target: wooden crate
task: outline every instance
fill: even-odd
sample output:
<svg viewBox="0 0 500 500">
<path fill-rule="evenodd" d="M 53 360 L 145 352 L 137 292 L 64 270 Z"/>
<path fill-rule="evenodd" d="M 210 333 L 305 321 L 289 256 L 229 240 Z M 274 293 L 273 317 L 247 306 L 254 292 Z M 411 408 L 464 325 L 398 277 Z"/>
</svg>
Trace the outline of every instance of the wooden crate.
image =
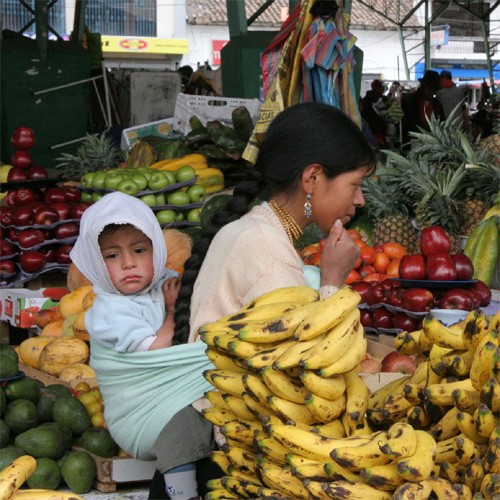
<svg viewBox="0 0 500 500">
<path fill-rule="evenodd" d="M 46 386 L 51 384 L 55 384 L 64 385 L 68 387 L 73 388 L 79 383 L 83 381 L 88 383 L 92 387 L 98 387 L 97 378 L 80 378 L 71 380 L 69 383 L 56 377 L 43 372 L 37 369 L 28 366 L 22 363 L 19 363 L 19 370 L 23 371 L 26 375 L 32 378 L 43 382 Z"/>
</svg>

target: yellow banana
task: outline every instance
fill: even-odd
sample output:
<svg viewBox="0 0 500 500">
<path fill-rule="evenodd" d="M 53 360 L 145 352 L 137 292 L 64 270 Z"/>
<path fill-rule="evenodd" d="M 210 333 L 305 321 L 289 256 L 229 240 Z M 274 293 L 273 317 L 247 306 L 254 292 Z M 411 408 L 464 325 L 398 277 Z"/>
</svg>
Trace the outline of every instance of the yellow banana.
<svg viewBox="0 0 500 500">
<path fill-rule="evenodd" d="M 458 377 L 465 377 L 469 374 L 474 356 L 473 352 L 467 350 L 465 351 L 452 351 L 444 356 L 439 360 L 438 364 L 433 367 L 434 371 L 444 377 L 451 375 Z"/>
<path fill-rule="evenodd" d="M 282 465 L 287 465 L 287 460 L 286 456 L 289 452 L 289 449 L 271 437 L 255 440 L 255 444 L 260 453 L 266 458 Z"/>
<path fill-rule="evenodd" d="M 335 400 L 345 392 L 346 388 L 345 380 L 343 375 L 338 375 L 330 377 L 322 377 L 312 370 L 300 369 L 299 376 L 302 382 L 308 391 L 323 398 L 331 400 Z"/>
<path fill-rule="evenodd" d="M 27 490 L 17 490 L 11 498 L 13 500 L 83 500 L 85 498 L 72 492 L 59 491 L 39 489 L 29 489 Z"/>
<path fill-rule="evenodd" d="M 429 361 L 441 359 L 444 356 L 454 351 L 454 349 L 436 344 L 433 344 L 430 350 L 428 356 Z M 449 327 L 450 329 L 453 327 Z"/>
<path fill-rule="evenodd" d="M 256 419 L 261 420 L 265 416 L 269 416 L 276 417 L 275 413 L 268 407 L 256 401 L 250 396 L 245 392 L 241 396 L 248 410 Z"/>
<path fill-rule="evenodd" d="M 487 380 L 481 388 L 480 393 L 480 401 L 488 406 L 492 412 L 496 413 L 500 413 L 500 383 L 497 379 L 492 377 Z"/>
<path fill-rule="evenodd" d="M 493 316 L 489 318 L 488 325 L 488 332 L 492 331 L 493 330 L 500 330 L 500 310 L 498 310 Z"/>
<path fill-rule="evenodd" d="M 34 473 L 37 466 L 37 462 L 32 456 L 26 455 L 22 455 L 14 460 L 11 464 L 5 467 L 0 473 L 0 498 L 3 500 L 8 500 L 12 498 L 20 486 Z"/>
<path fill-rule="evenodd" d="M 287 461 L 287 463 L 290 467 L 292 471 L 297 467 L 307 464 L 312 464 L 319 463 L 316 460 L 298 455 L 294 453 L 287 453 L 286 457 Z M 326 462 L 319 462 L 320 463 L 324 464 Z"/>
<path fill-rule="evenodd" d="M 452 391 L 451 397 L 453 404 L 461 411 L 472 414 L 480 403 L 480 395 L 479 391 L 475 390 L 456 389 Z"/>
<path fill-rule="evenodd" d="M 487 443 L 489 435 L 485 437 L 480 434 L 479 433 L 476 428 L 476 420 L 474 416 L 464 412 L 459 411 L 456 416 L 457 425 L 459 430 L 462 434 L 476 443 Z"/>
<path fill-rule="evenodd" d="M 474 413 L 474 418 L 476 426 L 476 429 L 479 435 L 485 438 L 489 438 L 495 427 L 500 426 L 500 420 L 496 414 L 484 403 L 480 403 L 478 407 Z"/>
<path fill-rule="evenodd" d="M 477 492 L 480 490 L 481 482 L 485 474 L 482 458 L 476 458 L 465 468 L 464 477 L 464 484 L 469 487 L 472 492 Z"/>
<path fill-rule="evenodd" d="M 330 480 L 343 480 L 357 482 L 362 483 L 366 483 L 366 479 L 359 474 L 344 467 L 343 467 L 335 461 L 331 461 L 324 464 L 324 468 Z"/>
<path fill-rule="evenodd" d="M 206 483 L 207 488 L 210 490 L 216 490 L 214 489 L 224 488 L 224 486 L 222 483 L 222 478 L 216 478 L 214 479 L 209 479 Z"/>
<path fill-rule="evenodd" d="M 229 370 L 213 369 L 215 370 L 206 370 L 203 374 L 206 380 L 222 392 L 234 395 L 240 397 L 243 392 L 245 392 L 245 388 L 242 381 L 242 377 L 249 376 L 240 372 Z"/>
<path fill-rule="evenodd" d="M 409 407 L 414 406 L 402 395 L 397 396 L 388 396 L 384 402 L 382 410 L 384 416 L 388 421 L 395 422 L 400 420 L 403 416 L 407 415 Z"/>
<path fill-rule="evenodd" d="M 367 347 L 367 340 L 364 334 L 364 330 L 360 323 L 356 327 L 357 332 L 352 340 L 352 345 L 344 355 L 339 359 L 331 364 L 324 367 L 319 370 L 319 374 L 324 377 L 329 377 L 340 374 L 346 373 L 356 368 L 365 356 Z"/>
<path fill-rule="evenodd" d="M 348 313 L 357 308 L 361 298 L 358 293 L 348 286 L 344 285 L 334 294 L 321 302 L 319 306 L 303 319 L 294 333 L 295 338 L 302 341 L 311 339 L 331 329 L 343 320 Z"/>
<path fill-rule="evenodd" d="M 327 482 L 323 483 L 323 487 L 330 496 L 330 498 L 348 500 L 392 500 L 392 492 L 383 491 L 366 484 L 347 481 L 334 481 L 332 482 Z"/>
<path fill-rule="evenodd" d="M 417 436 L 417 444 L 415 452 L 412 456 L 403 458 L 397 461 L 398 471 L 402 478 L 408 481 L 421 481 L 427 479 L 430 475 L 434 466 L 437 450 L 437 446 L 435 440 L 427 432 L 420 430 L 416 430 L 415 432 Z"/>
<path fill-rule="evenodd" d="M 428 400 L 435 404 L 442 406 L 450 406 L 453 404 L 452 393 L 455 389 L 470 391 L 474 390 L 471 379 L 467 378 L 459 381 L 447 383 L 431 384 L 425 388 L 425 395 Z"/>
<path fill-rule="evenodd" d="M 422 324 L 422 328 L 430 342 L 439 346 L 451 349 L 456 349 L 465 350 L 465 344 L 463 331 L 457 332 L 457 331 L 446 326 L 437 319 L 431 314 L 427 314 L 424 318 Z"/>
<path fill-rule="evenodd" d="M 212 450 L 210 457 L 213 462 L 218 465 L 224 474 L 228 474 L 229 467 L 231 463 L 227 457 L 225 452 L 221 450 L 214 450 L 213 452 Z"/>
<path fill-rule="evenodd" d="M 227 343 L 225 347 L 230 354 L 237 357 L 242 360 L 246 360 L 250 357 L 255 355 L 276 345 L 272 343 L 254 343 L 241 340 L 237 338 L 234 338 Z M 219 347 L 219 342 L 215 344 Z"/>
<path fill-rule="evenodd" d="M 368 399 L 368 409 L 382 409 L 385 401 L 388 396 L 403 395 L 404 385 L 409 382 L 411 378 L 408 374 L 407 376 L 402 376 L 399 378 L 395 379 L 371 393 Z"/>
<path fill-rule="evenodd" d="M 416 405 L 410 407 L 407 412 L 408 423 L 413 426 L 417 430 L 428 429 L 431 424 L 431 420 L 429 414 L 425 410 L 424 405 Z"/>
<path fill-rule="evenodd" d="M 304 484 L 306 488 L 310 493 L 310 497 L 319 500 L 328 500 L 332 497 L 324 490 L 324 482 L 320 480 L 308 479 L 304 479 Z"/>
<path fill-rule="evenodd" d="M 430 427 L 429 432 L 433 438 L 437 441 L 441 441 L 455 436 L 460 433 L 459 427 L 457 421 L 458 415 L 460 411 L 455 405 L 447 410 L 445 414 L 435 423 Z"/>
<path fill-rule="evenodd" d="M 432 341 L 427 334 L 426 331 L 422 329 L 421 333 L 418 338 L 418 342 L 420 347 L 420 354 L 425 355 L 429 353 L 433 345 L 434 345 Z"/>
<path fill-rule="evenodd" d="M 259 472 L 263 482 L 267 486 L 293 498 L 300 499 L 309 499 L 309 494 L 301 480 L 293 475 L 289 469 L 275 465 L 271 462 L 267 460 L 259 460 Z"/>
<path fill-rule="evenodd" d="M 353 427 L 351 419 L 347 415 L 347 411 L 342 415 L 341 419 L 345 434 L 347 437 L 365 435 L 373 433 L 374 431 L 368 420 L 366 413 L 364 417 L 358 422 Z M 330 437 L 343 437 L 333 435 Z"/>
<path fill-rule="evenodd" d="M 496 438 L 490 442 L 486 453 L 483 458 L 483 465 L 485 473 L 489 473 L 500 474 L 500 438 Z"/>
<path fill-rule="evenodd" d="M 263 294 L 244 305 L 240 311 L 244 311 L 256 308 L 267 304 L 271 304 L 283 302 L 295 302 L 301 304 L 307 304 L 314 301 L 322 300 L 322 298 L 318 291 L 310 287 L 302 286 L 291 286 L 272 290 Z"/>
<path fill-rule="evenodd" d="M 226 410 L 222 408 L 218 407 L 210 407 L 202 410 L 202 414 L 206 420 L 219 427 L 230 421 L 236 420 L 239 418 L 230 410 Z"/>
<path fill-rule="evenodd" d="M 286 313 L 296 309 L 302 307 L 304 303 L 292 301 L 288 301 L 284 302 L 274 302 L 265 304 L 248 309 L 243 309 L 235 313 L 220 318 L 215 322 L 221 324 L 227 323 L 231 324 L 233 323 L 237 324 L 239 323 L 243 324 L 249 321 L 260 321 L 270 319 L 274 319 Z"/>
<path fill-rule="evenodd" d="M 417 364 L 415 371 L 409 378 L 406 383 L 421 385 L 425 384 L 427 380 L 428 366 L 428 361 L 422 358 L 421 358 Z"/>
<path fill-rule="evenodd" d="M 342 438 L 347 436 L 343 422 L 339 419 L 335 419 L 329 422 L 317 425 L 312 428 L 311 431 L 318 434 L 322 436 L 334 438 Z"/>
<path fill-rule="evenodd" d="M 223 394 L 223 399 L 226 404 L 229 408 L 236 416 L 238 418 L 245 420 L 258 420 L 255 416 L 248 408 L 241 396 L 237 396 L 229 394 Z"/>
<path fill-rule="evenodd" d="M 500 381 L 500 347 L 497 347 L 497 348 L 493 357 L 493 362 L 491 370 L 491 377 L 496 379 L 499 383 Z"/>
<path fill-rule="evenodd" d="M 217 348 L 216 343 L 221 339 L 228 338 L 234 338 L 235 336 L 234 334 L 220 329 L 207 331 L 203 331 L 202 332 L 200 328 L 200 336 L 201 340 L 211 348 Z"/>
<path fill-rule="evenodd" d="M 261 487 L 261 483 L 255 477 L 255 482 L 231 476 L 224 476 L 221 480 L 224 487 L 229 491 L 237 496 L 237 498 L 257 498 L 259 495 L 259 487 Z"/>
<path fill-rule="evenodd" d="M 427 500 L 430 496 L 432 492 L 432 487 L 430 483 L 426 481 L 419 481 L 417 482 L 406 482 L 398 487 L 394 492 L 393 500 Z"/>
<path fill-rule="evenodd" d="M 480 493 L 482 493 L 483 497 L 487 499 L 496 500 L 500 495 L 500 474 L 496 473 L 487 473 L 483 478 L 480 489 Z"/>
<path fill-rule="evenodd" d="M 410 383 L 404 385 L 403 393 L 404 397 L 411 403 L 415 405 L 420 405 L 424 401 L 425 397 L 424 390 L 424 386 L 417 384 Z"/>
<path fill-rule="evenodd" d="M 256 463 L 256 455 L 241 447 L 237 446 L 227 446 L 227 445 L 223 448 L 230 463 L 239 470 L 247 474 L 255 475 Z"/>
<path fill-rule="evenodd" d="M 403 484 L 406 481 L 398 474 L 398 467 L 396 461 L 382 465 L 376 465 L 369 467 L 362 468 L 360 471 L 360 475 L 366 479 L 368 485 L 372 486 L 380 490 L 389 491 L 393 491 Z"/>
<path fill-rule="evenodd" d="M 270 366 L 265 366 L 260 372 L 262 379 L 272 393 L 279 397 L 293 402 L 299 404 L 304 404 L 306 397 L 309 393 L 306 388 L 302 384 L 299 378 L 297 381 L 287 375 L 281 370 L 275 370 Z"/>
<path fill-rule="evenodd" d="M 219 489 L 212 490 L 208 492 L 207 491 L 206 498 L 208 500 L 218 500 L 233 499 L 237 499 L 238 497 L 225 488 L 217 488 Z"/>
<path fill-rule="evenodd" d="M 289 447 L 290 453 L 313 460 L 321 462 L 331 462 L 330 452 L 336 447 L 352 445 L 355 446 L 369 441 L 369 438 L 360 437 L 336 439 L 323 436 L 289 425 L 270 425 L 270 431 L 271 435 L 284 446 Z"/>
<path fill-rule="evenodd" d="M 217 348 L 212 348 L 208 347 L 205 352 L 208 358 L 214 365 L 217 369 L 237 371 L 244 373 L 249 373 L 249 370 L 239 365 L 236 359 L 223 352 L 216 349 Z"/>
<path fill-rule="evenodd" d="M 224 436 L 237 442 L 246 443 L 252 445 L 255 433 L 262 430 L 262 425 L 255 421 L 244 421 L 240 419 L 226 422 L 225 424 L 220 427 L 221 432 Z"/>
<path fill-rule="evenodd" d="M 258 353 L 251 356 L 244 361 L 245 365 L 252 369 L 257 370 L 263 368 L 267 366 L 271 367 L 276 360 L 284 353 L 293 346 L 297 344 L 297 342 L 292 340 L 281 342 L 274 346 L 263 350 Z"/>
<path fill-rule="evenodd" d="M 459 500 L 468 498 L 471 499 L 472 495 L 470 491 L 466 491 L 465 488 L 469 489 L 461 485 L 452 483 L 444 478 L 438 477 L 431 477 L 426 480 L 431 484 L 433 493 L 435 494 L 438 499 L 447 499 L 451 500 L 454 499 Z"/>
<path fill-rule="evenodd" d="M 272 366 L 276 369 L 286 369 L 298 367 L 305 353 L 310 349 L 317 345 L 318 342 L 326 336 L 326 333 L 308 341 L 296 341 L 295 345 L 291 346 L 275 360 Z"/>
<path fill-rule="evenodd" d="M 340 417 L 345 411 L 347 399 L 345 392 L 337 400 L 333 401 L 326 399 L 314 394 L 308 394 L 305 400 L 305 405 L 308 410 L 312 414 L 314 422 L 320 422 L 327 423 Z"/>
<path fill-rule="evenodd" d="M 481 338 L 488 332 L 488 324 L 487 319 L 484 313 L 481 309 L 474 309 L 468 313 L 465 319 L 464 334 L 465 348 L 474 353 Z"/>
<path fill-rule="evenodd" d="M 460 464 L 456 463 L 452 463 L 445 461 L 441 461 L 439 464 L 440 471 L 439 476 L 450 481 L 452 483 L 463 483 L 465 475 L 465 467 Z"/>
<path fill-rule="evenodd" d="M 415 453 L 417 444 L 417 436 L 414 429 L 410 424 L 403 422 L 397 422 L 390 427 L 387 431 L 388 442 L 382 445 L 380 449 L 384 454 L 393 458 L 398 458 L 409 457 Z"/>
<path fill-rule="evenodd" d="M 253 399 L 257 402 L 267 407 L 268 398 L 273 396 L 273 394 L 259 376 L 250 374 L 245 374 L 242 378 L 242 383 L 244 388 L 244 392 Z"/>
<path fill-rule="evenodd" d="M 287 339 L 291 339 L 297 327 L 300 325 L 304 318 L 308 317 L 323 305 L 323 301 L 315 301 L 293 310 L 287 312 L 278 317 L 275 317 L 267 320 L 247 323 L 239 330 L 237 335 L 239 339 L 253 343 L 269 343 L 280 342 Z"/>
<path fill-rule="evenodd" d="M 475 351 L 470 371 L 470 376 L 473 385 L 476 390 L 480 391 L 483 385 L 490 376 L 494 361 L 495 352 L 499 345 L 499 330 L 492 330 L 480 340 Z"/>
<path fill-rule="evenodd" d="M 308 462 L 291 468 L 292 473 L 297 477 L 302 480 L 306 480 L 308 479 L 316 481 L 322 481 L 327 479 L 330 477 L 325 469 L 325 463 L 313 461 L 314 462 Z"/>
<path fill-rule="evenodd" d="M 438 463 L 442 461 L 453 463 L 458 462 L 463 465 L 468 465 L 477 455 L 475 443 L 470 439 L 464 436 L 460 435 L 437 443 L 436 454 L 436 462 Z"/>
<path fill-rule="evenodd" d="M 423 330 L 416 330 L 412 332 L 403 331 L 397 334 L 394 339 L 394 348 L 399 352 L 403 354 L 410 355 L 415 355 L 420 353 L 419 337 Z"/>
<path fill-rule="evenodd" d="M 360 312 L 358 308 L 354 308 L 346 313 L 344 318 L 332 328 L 328 330 L 324 338 L 316 344 L 316 346 L 304 353 L 301 363 L 302 367 L 308 369 L 316 369 L 325 367 L 342 358 L 352 345 L 355 336 L 359 328 L 359 324 Z"/>
<path fill-rule="evenodd" d="M 354 369 L 344 374 L 344 377 L 346 385 L 346 393 L 347 399 L 345 411 L 347 415 L 347 422 L 351 422 L 353 428 L 364 418 L 368 405 L 369 390 L 364 380 Z"/>
<path fill-rule="evenodd" d="M 222 393 L 216 390 L 210 390 L 212 391 L 207 391 L 204 395 L 205 397 L 213 407 L 231 411 L 231 410 L 227 404 L 224 400 L 222 396 Z"/>
<path fill-rule="evenodd" d="M 284 421 L 291 420 L 291 421 L 304 423 L 310 425 L 315 422 L 315 418 L 313 414 L 306 405 L 293 402 L 274 395 L 268 398 L 267 403 L 272 410 Z"/>
</svg>

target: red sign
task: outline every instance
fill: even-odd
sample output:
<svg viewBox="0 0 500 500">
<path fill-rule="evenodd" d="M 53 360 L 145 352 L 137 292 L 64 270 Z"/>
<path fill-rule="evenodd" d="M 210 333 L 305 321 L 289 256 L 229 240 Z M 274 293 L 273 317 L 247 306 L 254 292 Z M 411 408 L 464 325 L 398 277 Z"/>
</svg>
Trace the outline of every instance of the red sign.
<svg viewBox="0 0 500 500">
<path fill-rule="evenodd" d="M 215 65 L 220 65 L 221 63 L 221 55 L 220 53 L 222 49 L 228 42 L 228 40 L 213 40 L 212 43 L 212 63 Z"/>
<path fill-rule="evenodd" d="M 131 50 L 141 50 L 147 48 L 148 44 L 147 41 L 139 39 L 124 39 L 119 42 L 120 47 L 124 49 Z"/>
</svg>

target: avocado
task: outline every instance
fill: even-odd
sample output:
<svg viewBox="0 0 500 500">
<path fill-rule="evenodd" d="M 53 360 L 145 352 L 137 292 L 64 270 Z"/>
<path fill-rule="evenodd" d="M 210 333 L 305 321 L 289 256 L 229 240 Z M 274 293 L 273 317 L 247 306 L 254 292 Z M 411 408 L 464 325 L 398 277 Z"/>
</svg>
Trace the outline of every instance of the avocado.
<svg viewBox="0 0 500 500">
<path fill-rule="evenodd" d="M 14 347 L 10 345 L 6 344 L 1 344 L 0 342 L 0 355 L 4 355 L 8 357 L 14 361 L 16 363 L 20 362 L 19 361 L 18 355 Z"/>
<path fill-rule="evenodd" d="M 0 351 L 0 378 L 9 378 L 15 376 L 19 370 L 18 366 L 18 362 L 14 361 L 11 357 Z"/>
<path fill-rule="evenodd" d="M 28 376 L 25 376 L 19 379 L 11 381 L 4 387 L 4 390 L 8 400 L 11 401 L 19 399 L 24 399 L 29 400 L 36 404 L 38 402 L 40 395 L 40 387 L 37 381 Z"/>
<path fill-rule="evenodd" d="M 111 436 L 109 430 L 101 427 L 91 427 L 84 432 L 79 439 L 78 442 L 81 447 L 101 457 L 113 457 L 117 455 L 119 450 L 118 446 Z"/>
<path fill-rule="evenodd" d="M 4 417 L 3 416 L 5 413 L 6 408 L 7 404 L 7 398 L 4 391 L 2 387 L 0 385 L 0 417 Z"/>
<path fill-rule="evenodd" d="M 37 427 L 42 428 L 51 428 L 55 430 L 60 433 L 61 437 L 65 450 L 69 450 L 73 443 L 73 435 L 70 429 L 64 424 L 56 422 L 50 421 L 52 422 L 44 422 Z"/>
<path fill-rule="evenodd" d="M 56 400 L 59 396 L 52 391 L 51 391 L 44 388 L 40 390 L 40 396 L 37 405 L 37 409 L 39 417 L 40 422 L 48 422 L 52 421 L 52 417 L 53 407 Z"/>
<path fill-rule="evenodd" d="M 61 469 L 62 477 L 70 489 L 75 493 L 80 494 L 84 494 L 89 492 L 96 477 L 96 465 L 94 460 L 88 452 L 82 451 L 69 452 L 62 462 Z"/>
<path fill-rule="evenodd" d="M 57 462 L 49 458 L 41 457 L 37 459 L 37 466 L 33 474 L 28 478 L 26 482 L 29 487 L 33 489 L 42 489 L 53 490 L 57 489 L 61 482 L 62 478 L 61 472 Z"/>
<path fill-rule="evenodd" d="M 75 435 L 80 435 L 92 426 L 91 421 L 85 406 L 81 401 L 73 397 L 70 398 L 62 397 L 56 400 L 53 407 L 53 413 L 52 415 L 53 421 L 65 424 L 71 431 Z"/>
<path fill-rule="evenodd" d="M 56 460 L 62 457 L 65 451 L 64 445 L 60 431 L 54 428 L 42 427 L 36 427 L 19 434 L 15 439 L 15 445 L 25 450 L 27 454 L 37 458 L 44 457 Z"/>
<path fill-rule="evenodd" d="M 8 403 L 4 417 L 5 422 L 13 433 L 18 434 L 37 426 L 39 422 L 37 410 L 35 404 L 31 401 L 24 399 L 17 399 Z"/>
<path fill-rule="evenodd" d="M 60 397 L 73 397 L 73 393 L 72 395 L 70 388 L 66 386 L 61 384 L 50 384 L 45 387 L 45 388 L 50 391 L 59 396 Z"/>
<path fill-rule="evenodd" d="M 10 429 L 4 421 L 0 419 L 0 449 L 6 447 L 9 443 L 11 435 L 11 433 Z"/>
<path fill-rule="evenodd" d="M 9 465 L 17 458 L 21 456 L 26 455 L 26 452 L 21 448 L 9 445 L 4 448 L 0 449 L 0 471 Z"/>
</svg>

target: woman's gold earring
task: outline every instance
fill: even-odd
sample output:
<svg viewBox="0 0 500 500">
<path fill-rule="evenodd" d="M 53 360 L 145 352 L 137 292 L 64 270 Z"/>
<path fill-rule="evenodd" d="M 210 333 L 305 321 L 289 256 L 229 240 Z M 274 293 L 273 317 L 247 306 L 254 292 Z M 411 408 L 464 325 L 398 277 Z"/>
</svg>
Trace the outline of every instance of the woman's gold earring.
<svg viewBox="0 0 500 500">
<path fill-rule="evenodd" d="M 311 200 L 312 196 L 311 193 L 307 193 L 306 196 L 306 200 L 304 204 L 304 213 L 305 217 L 309 219 L 312 215 L 312 209 Z"/>
</svg>

